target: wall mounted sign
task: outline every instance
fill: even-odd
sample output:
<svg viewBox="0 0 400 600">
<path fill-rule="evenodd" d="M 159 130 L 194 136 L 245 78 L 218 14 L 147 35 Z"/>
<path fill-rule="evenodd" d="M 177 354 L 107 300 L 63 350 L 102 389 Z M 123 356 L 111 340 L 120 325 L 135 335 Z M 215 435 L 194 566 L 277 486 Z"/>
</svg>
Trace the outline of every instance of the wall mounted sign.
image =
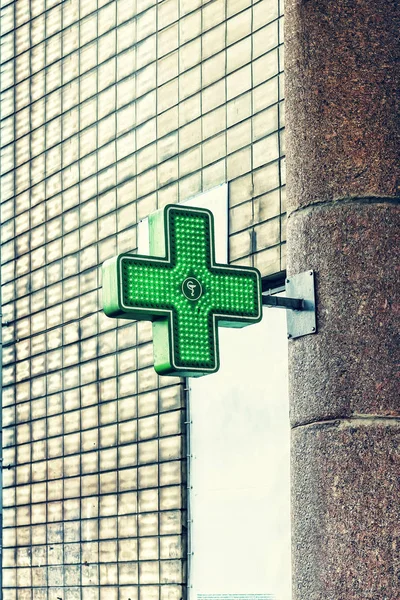
<svg viewBox="0 0 400 600">
<path fill-rule="evenodd" d="M 261 284 L 260 274 L 256 268 L 224 265 L 215 263 L 215 245 L 213 215 L 209 210 L 180 205 L 169 205 L 149 217 L 150 257 L 125 253 L 106 261 L 103 266 L 103 308 L 106 316 L 140 320 L 153 321 L 154 362 L 155 370 L 161 375 L 198 376 L 216 372 L 219 366 L 218 326 L 231 327 L 241 327 L 259 322 L 262 317 Z"/>
</svg>

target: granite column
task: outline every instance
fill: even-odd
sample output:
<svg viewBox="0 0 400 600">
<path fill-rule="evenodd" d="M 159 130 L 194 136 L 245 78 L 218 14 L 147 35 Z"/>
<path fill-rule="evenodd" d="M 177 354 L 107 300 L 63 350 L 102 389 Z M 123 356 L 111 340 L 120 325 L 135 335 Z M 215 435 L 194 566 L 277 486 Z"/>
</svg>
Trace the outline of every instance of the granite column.
<svg viewBox="0 0 400 600">
<path fill-rule="evenodd" d="M 289 357 L 292 440 L 293 600 L 398 600 L 400 596 L 400 415 L 399 382 L 395 372 L 398 361 L 399 285 L 399 122 L 396 95 L 398 91 L 398 47 L 399 15 L 395 0 L 287 0 L 285 19 L 288 197 L 288 275 L 314 268 L 316 272 L 318 333 L 289 342 Z"/>
</svg>

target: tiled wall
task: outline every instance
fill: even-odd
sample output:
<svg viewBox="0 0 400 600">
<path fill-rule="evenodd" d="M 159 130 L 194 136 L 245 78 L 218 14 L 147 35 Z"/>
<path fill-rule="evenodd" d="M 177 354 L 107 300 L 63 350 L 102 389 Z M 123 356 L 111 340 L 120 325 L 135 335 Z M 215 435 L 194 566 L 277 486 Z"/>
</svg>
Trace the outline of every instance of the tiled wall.
<svg viewBox="0 0 400 600">
<path fill-rule="evenodd" d="M 115 253 L 136 249 L 136 223 L 155 209 L 229 181 L 230 262 L 256 265 L 266 277 L 284 270 L 284 215 L 282 19 L 278 0 L 161 0 L 120 0 L 109 2 L 98 0 L 3 0 L 1 7 L 1 237 L 4 364 L 3 374 L 4 500 L 4 600 L 180 600 L 184 591 L 185 520 L 184 423 L 183 389 L 179 379 L 157 377 L 152 367 L 151 326 L 108 319 L 101 312 L 99 265 Z"/>
</svg>

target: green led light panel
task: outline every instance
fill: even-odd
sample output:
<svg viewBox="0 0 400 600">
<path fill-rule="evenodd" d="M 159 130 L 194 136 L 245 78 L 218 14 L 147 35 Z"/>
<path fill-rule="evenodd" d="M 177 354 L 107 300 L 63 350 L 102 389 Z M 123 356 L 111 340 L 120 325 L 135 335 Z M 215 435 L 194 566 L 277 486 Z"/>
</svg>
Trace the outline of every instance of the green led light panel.
<svg viewBox="0 0 400 600">
<path fill-rule="evenodd" d="M 228 327 L 241 327 L 261 321 L 262 315 L 261 290 L 261 278 L 258 269 L 216 264 L 214 258 L 214 232 L 213 215 L 208 210 L 177 205 L 169 205 L 149 217 L 150 257 L 123 253 L 105 262 L 103 266 L 103 306 L 106 316 L 153 321 L 153 333 L 155 369 L 161 375 L 197 376 L 215 372 L 219 369 L 218 325 Z"/>
</svg>

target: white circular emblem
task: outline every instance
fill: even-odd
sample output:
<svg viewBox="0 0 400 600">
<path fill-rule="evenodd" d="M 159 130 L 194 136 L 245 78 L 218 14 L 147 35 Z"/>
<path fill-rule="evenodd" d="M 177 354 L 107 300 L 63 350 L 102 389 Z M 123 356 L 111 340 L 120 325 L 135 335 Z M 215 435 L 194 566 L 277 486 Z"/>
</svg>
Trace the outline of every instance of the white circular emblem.
<svg viewBox="0 0 400 600">
<path fill-rule="evenodd" d="M 196 278 L 192 277 L 187 277 L 184 281 L 182 285 L 182 291 L 184 295 L 188 300 L 195 301 L 201 297 L 202 293 L 202 287 L 200 283 Z"/>
</svg>

